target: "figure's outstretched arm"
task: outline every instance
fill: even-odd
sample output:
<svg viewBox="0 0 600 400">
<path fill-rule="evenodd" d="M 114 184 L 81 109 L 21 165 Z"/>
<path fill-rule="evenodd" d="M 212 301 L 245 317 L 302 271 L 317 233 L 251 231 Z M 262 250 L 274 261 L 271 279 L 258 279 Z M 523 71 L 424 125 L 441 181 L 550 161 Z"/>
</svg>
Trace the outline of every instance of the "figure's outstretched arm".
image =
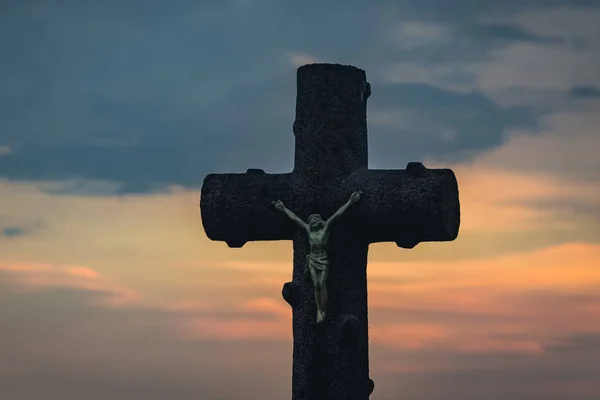
<svg viewBox="0 0 600 400">
<path fill-rule="evenodd" d="M 303 230 L 308 231 L 308 227 L 306 223 L 300 219 L 297 215 L 287 208 L 285 206 L 281 200 L 277 200 L 277 201 L 272 202 L 276 209 L 283 212 L 286 216 L 294 222 L 303 229 Z"/>
<path fill-rule="evenodd" d="M 358 191 L 352 194 L 349 200 L 336 211 L 326 222 L 326 226 L 328 227 L 337 219 L 342 215 L 355 203 L 359 200 L 362 194 L 362 192 Z"/>
</svg>

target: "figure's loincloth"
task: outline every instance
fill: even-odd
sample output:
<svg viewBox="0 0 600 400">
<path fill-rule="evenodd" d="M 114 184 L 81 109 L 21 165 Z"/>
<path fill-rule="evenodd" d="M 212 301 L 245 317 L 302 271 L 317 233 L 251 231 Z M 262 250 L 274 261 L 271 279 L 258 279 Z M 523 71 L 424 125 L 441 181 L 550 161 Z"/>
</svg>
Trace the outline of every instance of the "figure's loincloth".
<svg viewBox="0 0 600 400">
<path fill-rule="evenodd" d="M 328 259 L 326 254 L 320 254 L 316 255 L 311 253 L 306 255 L 306 269 L 313 269 L 322 272 L 328 272 Z"/>
</svg>

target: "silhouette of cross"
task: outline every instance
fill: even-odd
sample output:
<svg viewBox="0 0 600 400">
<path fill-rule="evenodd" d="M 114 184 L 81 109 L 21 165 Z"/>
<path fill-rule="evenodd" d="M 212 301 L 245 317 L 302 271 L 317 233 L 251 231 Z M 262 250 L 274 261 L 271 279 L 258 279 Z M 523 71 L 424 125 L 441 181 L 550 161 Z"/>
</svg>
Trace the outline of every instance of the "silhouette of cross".
<svg viewBox="0 0 600 400">
<path fill-rule="evenodd" d="M 367 254 L 369 243 L 391 241 L 404 248 L 411 248 L 423 241 L 452 241 L 458 236 L 460 213 L 457 181 L 451 169 L 427 169 L 420 163 L 409 163 L 405 170 L 368 170 L 366 103 L 371 91 L 363 70 L 350 66 L 327 64 L 313 64 L 300 67 L 297 72 L 297 92 L 296 119 L 294 123 L 295 147 L 294 169 L 291 173 L 267 174 L 261 169 L 250 169 L 240 174 L 210 174 L 205 178 L 201 192 L 201 215 L 205 232 L 210 239 L 224 241 L 231 247 L 241 247 L 249 241 L 293 240 L 294 255 L 292 281 L 284 285 L 282 295 L 293 309 L 293 337 L 292 400 L 367 400 L 375 385 L 369 377 L 367 299 Z M 362 197 L 332 229 L 329 245 L 329 265 L 327 318 L 324 323 L 316 325 L 313 286 L 305 270 L 306 256 L 310 249 L 306 234 L 273 207 L 271 202 L 280 199 L 304 221 L 311 213 L 319 213 L 326 219 L 345 203 L 353 191 L 363 191 Z"/>
</svg>

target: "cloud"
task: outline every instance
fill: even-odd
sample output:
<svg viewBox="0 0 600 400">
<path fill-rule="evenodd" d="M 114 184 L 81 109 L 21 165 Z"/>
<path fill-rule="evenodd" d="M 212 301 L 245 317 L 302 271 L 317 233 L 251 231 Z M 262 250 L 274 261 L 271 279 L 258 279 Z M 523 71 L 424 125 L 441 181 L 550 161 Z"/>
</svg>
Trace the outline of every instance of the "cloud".
<svg viewBox="0 0 600 400">
<path fill-rule="evenodd" d="M 42 396 L 49 399 L 75 399 L 93 392 L 94 399 L 142 397 L 152 399 L 169 397 L 182 400 L 200 394 L 213 398 L 226 397 L 247 398 L 236 388 L 242 384 L 248 393 L 268 395 L 270 390 L 282 394 L 289 392 L 289 378 L 285 366 L 289 366 L 288 354 L 292 350 L 289 343 L 258 341 L 239 341 L 205 340 L 183 341 L 172 333 L 180 317 L 170 312 L 141 308 L 105 308 L 92 305 L 106 301 L 104 293 L 73 289 L 47 289 L 41 291 L 24 293 L 4 300 L 0 305 L 0 330 L 5 350 L 0 365 L 0 383 L 4 394 L 12 398 L 33 399 Z M 250 368 L 260 360 L 261 370 Z M 264 369 L 271 371 L 267 379 Z M 269 383 L 275 377 L 278 382 Z"/>
<path fill-rule="evenodd" d="M 229 16 L 227 8 L 204 7 L 185 2 L 171 8 L 167 15 L 150 3 L 143 17 L 127 3 L 115 10 L 116 3 L 108 2 L 99 7 L 83 7 L 64 13 L 40 6 L 36 13 L 24 7 L 14 7 L 8 10 L 12 16 L 1 26 L 22 32 L 17 36 L 7 33 L 23 48 L 40 48 L 36 55 L 14 50 L 15 44 L 7 45 L 11 52 L 6 58 L 15 62 L 0 64 L 4 76 L 11 76 L 5 96 L 0 100 L 4 112 L 0 121 L 0 140 L 14 151 L 3 156 L 0 166 L 3 176 L 16 180 L 88 179 L 114 182 L 123 186 L 120 190 L 128 193 L 163 190 L 173 183 L 197 187 L 210 167 L 219 168 L 219 160 L 236 159 L 240 154 L 232 157 L 231 143 L 243 146 L 262 127 L 242 126 L 239 118 L 231 118 L 230 114 L 213 118 L 212 115 L 227 110 L 210 104 L 224 96 L 237 97 L 231 90 L 244 92 L 246 85 L 263 82 L 277 74 L 280 51 L 265 47 L 265 60 L 249 69 L 234 59 L 247 52 L 249 65 L 257 54 L 245 45 L 230 53 L 222 53 L 211 38 L 218 21 Z M 49 32 L 41 49 L 23 29 L 35 29 L 41 17 Z M 218 36 L 222 43 L 231 40 L 234 46 L 239 36 L 222 31 Z M 270 94 L 251 89 L 252 94 L 269 102 Z M 67 34 L 58 27 L 66 27 L 77 35 Z M 291 119 L 286 124 L 291 141 Z M 267 159 L 270 150 L 256 157 Z M 260 118 L 249 110 L 244 115 Z M 271 118 L 266 118 L 274 127 L 278 124 Z M 18 27 L 9 21 L 22 20 Z M 269 61 L 274 61 L 275 68 L 268 68 Z M 256 106 L 269 110 L 265 103 Z M 43 69 L 35 59 L 43 60 Z M 17 64 L 23 64 L 23 68 L 13 68 Z"/>
<path fill-rule="evenodd" d="M 144 301 L 154 307 L 187 310 L 200 300 L 227 299 L 221 306 L 203 302 L 198 312 L 206 318 L 214 318 L 220 312 L 225 316 L 248 315 L 250 309 L 263 310 L 265 323 L 275 323 L 285 316 L 285 304 L 281 298 L 281 287 L 291 272 L 291 249 L 289 243 L 254 243 L 241 250 L 229 250 L 225 244 L 208 241 L 203 234 L 197 207 L 197 193 L 183 191 L 157 196 L 103 197 L 56 197 L 42 193 L 32 185 L 8 184 L 2 188 L 6 211 L 17 219 L 25 216 L 45 221 L 45 228 L 34 237 L 0 246 L 5 261 L 20 265 L 26 260 L 30 263 L 65 265 L 83 265 L 133 291 L 144 294 Z M 554 211 L 531 206 L 529 202 L 560 198 L 567 193 L 574 202 L 594 198 L 584 185 L 575 184 L 571 189 L 556 184 L 556 180 L 502 173 L 487 169 L 464 168 L 457 170 L 465 210 L 464 230 L 456 242 L 423 244 L 411 251 L 401 251 L 391 244 L 372 246 L 369 273 L 370 284 L 377 284 L 381 274 L 391 283 L 390 272 L 400 281 L 423 279 L 432 274 L 459 285 L 455 290 L 490 281 L 501 283 L 506 280 L 546 282 L 549 288 L 571 283 L 558 268 L 552 281 L 553 269 L 548 267 L 543 275 L 524 276 L 528 264 L 540 264 L 560 261 L 572 266 L 571 273 L 576 271 L 575 260 L 594 259 L 593 252 L 589 253 L 583 243 L 593 243 L 598 231 L 588 217 L 561 214 L 552 218 Z M 61 282 L 69 287 L 106 288 L 101 280 L 73 276 L 73 270 L 60 268 L 38 270 L 29 279 L 39 285 Z M 202 338 L 202 329 L 214 329 L 236 323 L 224 320 L 203 325 L 190 321 L 181 327 L 182 336 Z M 523 257 L 534 249 L 558 245 L 580 239 L 583 247 L 566 247 L 563 253 L 550 253 L 530 261 Z M 370 304 L 386 306 L 388 300 L 372 295 Z M 595 272 L 583 269 L 573 276 L 591 277 Z M 514 265 L 515 277 L 508 273 L 504 265 Z M 247 328 L 250 336 L 264 328 Z M 382 295 L 388 291 L 382 286 L 376 290 Z M 441 304 L 454 304 L 449 297 Z M 491 190 L 495 187 L 507 187 L 503 191 Z M 491 265 L 489 256 L 499 257 Z M 398 288 L 391 285 L 390 292 L 398 292 Z M 394 260 L 389 266 L 377 264 Z M 44 204 L 45 208 L 35 208 L 34 204 Z M 409 264 L 397 264 L 400 258 Z M 277 336 L 283 332 L 273 328 Z"/>
<path fill-rule="evenodd" d="M 58 192 L 67 194 L 86 193 L 103 195 L 113 193 L 142 193 L 150 191 L 164 191 L 170 186 L 199 187 L 205 175 L 211 172 L 241 172 L 252 166 L 282 172 L 291 169 L 293 160 L 293 136 L 291 132 L 293 117 L 293 73 L 283 82 L 275 82 L 272 86 L 280 86 L 267 92 L 261 87 L 242 87 L 214 104 L 215 110 L 211 115 L 199 113 L 193 120 L 198 125 L 210 123 L 210 133 L 194 137 L 185 127 L 169 141 L 162 143 L 159 128 L 172 129 L 157 121 L 136 144 L 125 146 L 83 144 L 65 144 L 56 146 L 24 145 L 10 154 L 0 159 L 0 170 L 6 171 L 7 176 L 15 180 L 69 180 Z M 425 157 L 460 157 L 462 152 L 478 151 L 501 143 L 504 129 L 511 127 L 531 128 L 535 123 L 536 117 L 524 108 L 501 108 L 479 94 L 454 93 L 426 85 L 410 84 L 374 86 L 370 110 L 372 157 L 381 164 L 401 157 L 408 161 Z M 86 184 L 86 180 L 106 182 L 103 188 Z M 245 148 L 241 154 L 235 149 Z M 248 134 L 239 135 L 249 129 Z"/>
<path fill-rule="evenodd" d="M 0 332 L 7 350 L 0 362 L 0 382 L 5 392 L 16 398 L 34 399 L 40 392 L 72 400 L 86 391 L 115 398 L 147 395 L 151 400 L 168 393 L 178 400 L 200 392 L 215 397 L 251 398 L 289 394 L 291 345 L 289 307 L 279 298 L 259 296 L 244 300 L 234 295 L 234 286 L 220 285 L 220 302 L 146 303 L 146 299 L 108 307 L 119 286 L 86 267 L 3 264 L 2 274 L 22 277 L 11 281 L 0 279 L 4 296 L 0 306 Z M 600 284 L 593 274 L 599 252 L 596 246 L 562 246 L 529 256 L 500 258 L 490 263 L 432 263 L 428 265 L 372 265 L 370 269 L 371 371 L 379 396 L 402 396 L 440 398 L 451 390 L 455 399 L 507 395 L 540 397 L 549 390 L 545 383 L 550 380 L 555 390 L 550 395 L 570 393 L 578 399 L 589 400 L 598 392 L 594 371 L 598 354 L 598 286 L 582 292 L 584 282 Z M 232 263 L 238 273 L 253 266 Z M 555 272 L 569 270 L 570 282 Z M 14 293 L 3 289 L 18 287 L 31 289 Z M 200 299 L 218 299 L 214 295 L 203 293 Z M 203 274 L 210 277 L 213 271 L 204 268 Z M 473 379 L 487 383 L 467 385 Z M 395 302 L 385 306 L 386 295 Z M 90 286 L 90 282 L 105 282 L 100 286 Z M 570 287 L 580 288 L 571 292 L 563 290 Z M 237 277 L 247 285 L 247 277 Z"/>
<path fill-rule="evenodd" d="M 289 56 L 289 60 L 290 64 L 297 68 L 306 64 L 310 64 L 317 63 L 319 62 L 317 58 L 313 56 L 307 54 L 299 53 L 291 53 Z"/>
<path fill-rule="evenodd" d="M 491 60 L 473 65 L 473 70 L 477 77 L 478 87 L 487 92 L 492 92 L 508 88 L 525 88 L 535 90 L 553 89 L 558 90 L 564 90 L 577 85 L 594 85 L 598 83 L 598 78 L 592 66 L 597 60 L 593 61 L 598 55 L 594 52 L 586 52 L 579 50 L 553 46 L 542 46 L 534 44 L 522 43 L 500 49 L 493 53 Z"/>
<path fill-rule="evenodd" d="M 595 222 L 600 222 L 600 206 L 594 203 L 591 199 L 587 201 L 582 199 L 551 199 L 547 198 L 530 201 L 522 201 L 522 203 L 527 205 L 527 207 L 537 209 L 543 211 L 548 215 L 568 217 L 583 218 L 588 218 Z M 515 201 L 513 204 L 519 202 Z"/>
<path fill-rule="evenodd" d="M 244 170 L 253 166 L 279 171 L 292 168 L 295 75 L 293 66 L 325 57 L 332 62 L 349 63 L 366 69 L 374 88 L 369 115 L 373 123 L 394 119 L 394 114 L 407 115 L 403 107 L 419 111 L 411 127 L 409 118 L 385 130 L 373 125 L 371 158 L 386 163 L 394 158 L 385 150 L 397 145 L 402 157 L 431 157 L 461 159 L 503 143 L 502 131 L 511 126 L 535 127 L 537 116 L 531 109 L 500 107 L 485 96 L 498 96 L 492 85 L 521 86 L 522 75 L 534 74 L 527 80 L 545 79 L 554 82 L 566 51 L 589 64 L 592 46 L 576 53 L 561 40 L 594 32 L 548 29 L 553 26 L 571 27 L 583 12 L 569 9 L 570 16 L 558 25 L 542 22 L 552 11 L 540 10 L 541 18 L 526 9 L 544 5 L 535 1 L 472 4 L 464 1 L 448 7 L 445 3 L 405 1 L 401 4 L 348 2 L 345 14 L 332 4 L 322 5 L 318 14 L 312 13 L 313 6 L 259 2 L 239 12 L 239 5 L 210 3 L 196 5 L 182 0 L 166 14 L 153 2 L 141 16 L 130 3 L 123 3 L 116 12 L 113 1 L 60 14 L 46 6 L 27 7 L 17 6 L 8 9 L 4 29 L 15 29 L 20 35 L 3 35 L 20 40 L 4 44 L 13 63 L 0 65 L 4 76 L 12 76 L 3 99 L 0 140 L 12 151 L 0 157 L 0 175 L 13 180 L 89 180 L 107 182 L 112 187 L 96 194 L 162 192 L 174 184 L 197 189 L 207 172 Z M 522 62 L 518 52 L 548 52 L 535 57 L 534 64 L 515 67 L 506 63 Z M 49 27 L 44 43 L 37 47 L 32 33 L 42 25 Z M 94 192 L 94 187 L 67 185 L 60 193 Z M 555 72 L 535 72 L 540 59 Z M 404 130 L 401 145 L 389 138 Z M 480 112 L 469 121 L 467 107 Z M 439 103 L 448 101 L 453 117 Z M 579 73 L 573 79 L 592 85 Z M 60 26 L 79 33 L 66 35 Z M 510 75 L 524 69 L 524 73 L 511 80 Z M 392 100 L 404 97 L 401 107 Z M 17 48 L 38 49 L 23 53 Z M 564 76 L 578 72 L 568 68 Z M 334 24 L 335 34 L 326 34 Z"/>
<path fill-rule="evenodd" d="M 598 2 L 589 0 L 480 0 L 407 0 L 400 2 L 345 1 L 343 13 L 335 2 L 206 2 L 176 1 L 167 8 L 156 0 L 146 2 L 142 13 L 136 1 L 108 1 L 89 6 L 56 7 L 50 2 L 11 2 L 0 16 L 0 165 L 1 229 L 26 232 L 24 236 L 0 239 L 0 348 L 0 388 L 10 399 L 101 399 L 278 398 L 289 396 L 291 379 L 291 312 L 281 297 L 281 286 L 291 275 L 291 243 L 252 243 L 237 251 L 205 238 L 198 212 L 198 187 L 207 172 L 242 172 L 251 166 L 279 173 L 292 169 L 295 65 L 320 59 L 364 67 L 374 88 L 368 110 L 372 167 L 404 168 L 407 161 L 425 159 L 427 167 L 453 167 L 460 183 L 463 214 L 461 234 L 454 243 L 426 243 L 406 252 L 389 243 L 370 246 L 369 277 L 371 374 L 377 398 L 594 400 L 599 398 L 599 253 L 597 139 L 597 105 L 590 96 L 598 86 Z"/>
<path fill-rule="evenodd" d="M 572 96 L 580 98 L 596 98 L 600 97 L 600 88 L 589 86 L 577 86 L 572 88 L 571 88 L 570 92 Z"/>
<path fill-rule="evenodd" d="M 399 158 L 407 162 L 427 158 L 439 160 L 460 159 L 501 144 L 504 140 L 504 131 L 513 128 L 535 129 L 537 121 L 535 114 L 525 107 L 503 107 L 496 104 L 484 95 L 476 92 L 460 93 L 441 89 L 425 84 L 405 83 L 379 87 L 374 86 L 369 116 L 371 143 L 371 165 L 379 167 L 396 167 Z"/>
<path fill-rule="evenodd" d="M 496 23 L 481 21 L 463 34 L 468 34 L 476 38 L 484 44 L 486 44 L 490 47 L 499 47 L 503 45 L 509 45 L 518 42 L 524 43 L 553 44 L 562 44 L 561 37 L 552 37 L 551 34 L 543 35 L 534 33 L 524 27 L 508 23 Z"/>
<path fill-rule="evenodd" d="M 597 371 L 594 361 L 600 350 L 598 346 L 598 335 L 570 335 L 562 343 L 552 346 L 545 354 L 507 353 L 457 353 L 451 350 L 433 349 L 427 352 L 422 349 L 391 350 L 372 345 L 371 355 L 380 359 L 383 364 L 395 363 L 398 369 L 383 373 L 380 367 L 372 366 L 372 375 L 376 376 L 375 386 L 379 393 L 388 393 L 409 398 L 424 397 L 434 399 L 475 399 L 479 398 L 500 399 L 504 398 L 559 399 L 567 397 L 579 400 L 591 400 L 598 396 L 600 387 L 594 377 Z M 432 369 L 422 368 L 430 365 Z"/>
<path fill-rule="evenodd" d="M 391 27 L 388 34 L 390 42 L 392 45 L 402 50 L 408 50 L 436 45 L 448 45 L 451 40 L 451 33 L 447 26 L 439 24 L 428 23 L 420 21 L 403 21 Z"/>
<path fill-rule="evenodd" d="M 570 244 L 526 253 L 493 257 L 485 260 L 413 262 L 372 262 L 369 266 L 369 300 L 374 331 L 381 326 L 379 339 L 389 345 L 403 347 L 402 341 L 394 339 L 394 335 L 384 336 L 385 329 L 401 330 L 406 326 L 427 327 L 437 334 L 432 346 L 468 351 L 486 348 L 486 341 L 496 341 L 494 346 L 505 345 L 509 349 L 513 342 L 529 341 L 541 350 L 573 332 L 600 332 L 598 321 L 600 298 L 597 293 L 600 282 L 600 275 L 595 267 L 600 259 L 599 246 Z M 542 319 L 535 316 L 544 315 Z"/>
<path fill-rule="evenodd" d="M 93 270 L 87 267 L 79 266 L 56 266 L 48 264 L 7 263 L 3 262 L 0 265 L 0 273 L 3 277 L 4 284 L 9 283 L 13 290 L 29 292 L 36 291 L 46 288 L 70 288 L 99 293 L 101 297 L 106 297 L 106 306 L 112 305 L 135 304 L 139 299 L 139 294 L 127 288 L 116 286 Z"/>
<path fill-rule="evenodd" d="M 478 155 L 473 162 L 481 167 L 492 167 L 499 170 L 518 171 L 546 175 L 570 180 L 575 184 L 582 180 L 588 183 L 588 190 L 593 191 L 600 180 L 598 164 L 595 150 L 600 144 L 600 138 L 596 133 L 596 127 L 600 119 L 598 112 L 600 108 L 597 104 L 589 107 L 583 107 L 576 111 L 566 111 L 549 115 L 541 119 L 540 124 L 542 129 L 534 133 L 517 129 L 513 131 L 505 145 L 488 152 Z"/>
<path fill-rule="evenodd" d="M 527 105 L 542 113 L 575 106 L 567 91 L 574 86 L 597 86 L 596 66 L 600 52 L 598 35 L 595 29 L 598 13 L 597 5 L 585 2 L 569 4 L 556 1 L 551 5 L 534 2 L 492 4 L 486 1 L 464 7 L 452 3 L 452 11 L 440 3 L 435 11 L 440 15 L 427 14 L 427 8 L 420 13 L 421 23 L 439 27 L 438 31 L 445 31 L 447 36 L 437 41 L 430 41 L 410 50 L 391 51 L 380 69 L 386 81 L 416 81 L 462 92 L 476 90 L 481 92 L 504 105 Z M 395 11 L 399 15 L 408 7 L 406 3 L 403 8 Z M 400 20 L 395 23 L 400 26 L 405 22 Z"/>
<path fill-rule="evenodd" d="M 44 223 L 38 219 L 33 219 L 29 216 L 16 217 L 5 210 L 4 212 L 0 213 L 0 237 L 11 239 L 23 238 L 39 232 L 44 227 Z"/>
<path fill-rule="evenodd" d="M 21 304 L 19 299 L 32 298 L 34 302 L 46 297 L 55 298 L 82 296 L 82 306 L 112 309 L 116 312 L 156 314 L 162 318 L 168 318 L 168 323 L 162 328 L 168 331 L 174 340 L 283 340 L 287 339 L 286 323 L 291 323 L 289 309 L 281 299 L 242 293 L 232 293 L 244 285 L 239 276 L 230 288 L 225 285 L 218 289 L 223 294 L 210 297 L 206 292 L 203 299 L 222 299 L 198 302 L 193 299 L 157 302 L 151 298 L 143 298 L 139 292 L 116 282 L 87 267 L 39 264 L 0 263 L 0 273 L 2 277 L 2 286 L 7 288 L 8 303 L 14 302 L 13 308 Z M 58 313 L 62 308 L 61 304 L 55 309 Z M 230 296 L 224 297 L 227 292 Z"/>
<path fill-rule="evenodd" d="M 1 263 L 0 268 L 0 333 L 4 348 L 9 349 L 0 360 L 0 384 L 5 394 L 15 398 L 37 398 L 44 392 L 46 398 L 76 398 L 89 390 L 99 397 L 145 396 L 149 398 L 158 398 L 168 392 L 171 397 L 184 399 L 198 393 L 218 397 L 240 397 L 237 387 L 242 384 L 251 395 L 261 394 L 261 388 L 283 394 L 289 391 L 289 376 L 285 373 L 291 349 L 289 333 L 290 315 L 281 316 L 283 305 L 268 298 L 256 297 L 246 301 L 232 296 L 233 302 L 228 302 L 228 296 L 214 297 L 204 292 L 201 298 L 221 299 L 213 302 L 178 301 L 157 303 L 87 267 L 40 264 Z M 284 338 L 268 338 L 270 326 Z M 248 371 L 260 360 L 261 370 Z M 277 377 L 279 384 L 268 384 L 273 377 Z M 225 287 L 217 290 L 228 293 L 232 290 Z M 65 375 L 71 376 L 68 381 L 62 380 Z M 264 369 L 271 371 L 266 378 Z"/>
<path fill-rule="evenodd" d="M 598 8 L 553 7 L 526 10 L 512 15 L 495 16 L 491 14 L 481 17 L 482 21 L 489 23 L 509 23 L 538 35 L 560 38 L 554 43 L 519 42 L 492 50 L 487 58 L 474 63 L 467 67 L 477 78 L 477 87 L 485 93 L 497 100 L 514 104 L 531 104 L 532 101 L 546 108 L 564 107 L 565 95 L 557 96 L 556 93 L 567 93 L 573 87 L 598 86 L 599 82 L 595 66 L 600 60 L 600 37 L 595 27 L 600 16 Z"/>
<path fill-rule="evenodd" d="M 7 237 L 15 237 L 22 236 L 26 234 L 26 230 L 24 228 L 15 226 L 10 226 L 2 229 L 2 236 Z"/>
<path fill-rule="evenodd" d="M 25 217 L 43 220 L 46 228 L 33 237 L 0 248 L 6 265 L 1 275 L 0 332 L 10 349 L 29 349 L 6 357 L 0 384 L 13 397 L 36 398 L 36 389 L 69 399 L 91 390 L 99 396 L 157 396 L 169 391 L 183 400 L 191 393 L 207 393 L 214 397 L 243 397 L 235 387 L 246 387 L 248 397 L 289 395 L 291 345 L 289 308 L 281 298 L 281 285 L 291 277 L 291 244 L 251 244 L 240 250 L 228 249 L 225 244 L 210 242 L 204 237 L 198 213 L 198 192 L 179 190 L 154 196 L 51 196 L 39 190 L 35 185 L 4 182 L 1 187 L 6 212 L 17 221 Z M 555 376 L 559 394 L 574 386 L 586 388 L 585 379 L 594 379 L 595 353 L 589 341 L 555 354 L 555 348 L 575 335 L 593 337 L 598 333 L 598 247 L 588 244 L 559 244 L 582 235 L 591 241 L 594 231 L 585 232 L 580 221 L 544 218 L 543 211 L 523 223 L 510 212 L 541 212 L 525 203 L 506 204 L 507 199 L 525 200 L 560 197 L 566 188 L 575 199 L 586 198 L 585 185 L 574 185 L 573 190 L 533 175 L 464 165 L 457 170 L 466 207 L 465 236 L 450 244 L 433 243 L 409 252 L 382 245 L 371 249 L 369 276 L 371 375 L 381 396 L 443 397 L 441 391 L 451 389 L 464 398 L 504 391 L 516 397 L 538 392 L 548 376 Z M 533 253 L 528 245 L 540 236 L 560 241 L 556 245 Z M 452 378 L 458 381 L 474 375 L 489 386 L 453 386 Z M 499 236 L 508 228 L 508 236 L 526 247 L 501 246 Z M 573 224 L 574 233 L 555 238 L 557 224 Z M 72 371 L 69 383 L 52 371 Z M 533 365 L 543 373 L 535 375 L 529 366 Z M 523 377 L 517 382 L 507 371 Z M 572 368 L 575 359 L 584 360 Z M 439 378 L 440 386 L 430 384 Z"/>
</svg>

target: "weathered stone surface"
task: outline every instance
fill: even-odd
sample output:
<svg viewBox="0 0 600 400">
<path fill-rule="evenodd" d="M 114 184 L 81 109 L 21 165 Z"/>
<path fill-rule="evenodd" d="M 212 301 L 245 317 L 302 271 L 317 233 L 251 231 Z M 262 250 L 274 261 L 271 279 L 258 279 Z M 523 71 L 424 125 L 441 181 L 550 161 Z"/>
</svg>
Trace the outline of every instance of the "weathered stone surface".
<svg viewBox="0 0 600 400">
<path fill-rule="evenodd" d="M 353 315 L 346 315 L 342 318 L 341 335 L 341 340 L 342 344 L 348 347 L 352 347 L 356 345 L 359 335 L 359 327 L 360 323 L 357 317 Z"/>
<path fill-rule="evenodd" d="M 298 304 L 299 298 L 299 293 L 297 285 L 293 282 L 288 282 L 283 285 L 282 291 L 282 296 L 287 303 L 292 307 L 294 307 Z"/>
<path fill-rule="evenodd" d="M 366 269 L 368 245 L 374 242 L 392 241 L 405 248 L 411 248 L 423 241 L 452 241 L 458 236 L 460 213 L 457 180 L 450 169 L 427 169 L 419 163 L 409 163 L 406 170 L 367 170 L 367 144 L 366 101 L 371 91 L 364 71 L 351 66 L 324 64 L 311 64 L 299 68 L 296 119 L 293 126 L 296 144 L 294 171 L 283 174 L 268 174 L 256 169 L 250 169 L 244 174 L 211 174 L 205 178 L 201 194 L 201 214 L 205 231 L 209 239 L 224 241 L 231 247 L 239 247 L 249 241 L 264 240 L 293 240 L 294 255 L 292 281 L 285 284 L 281 294 L 293 309 L 293 357 L 292 400 L 367 400 L 373 389 L 373 382 L 369 379 L 367 291 Z M 272 207 L 271 201 L 280 199 L 303 220 L 313 213 L 319 213 L 326 219 L 357 190 L 363 191 L 362 199 L 347 212 L 332 230 L 329 249 L 330 269 L 328 281 L 329 300 L 327 321 L 317 326 L 312 284 L 304 269 L 309 245 L 306 235 Z"/>
</svg>

